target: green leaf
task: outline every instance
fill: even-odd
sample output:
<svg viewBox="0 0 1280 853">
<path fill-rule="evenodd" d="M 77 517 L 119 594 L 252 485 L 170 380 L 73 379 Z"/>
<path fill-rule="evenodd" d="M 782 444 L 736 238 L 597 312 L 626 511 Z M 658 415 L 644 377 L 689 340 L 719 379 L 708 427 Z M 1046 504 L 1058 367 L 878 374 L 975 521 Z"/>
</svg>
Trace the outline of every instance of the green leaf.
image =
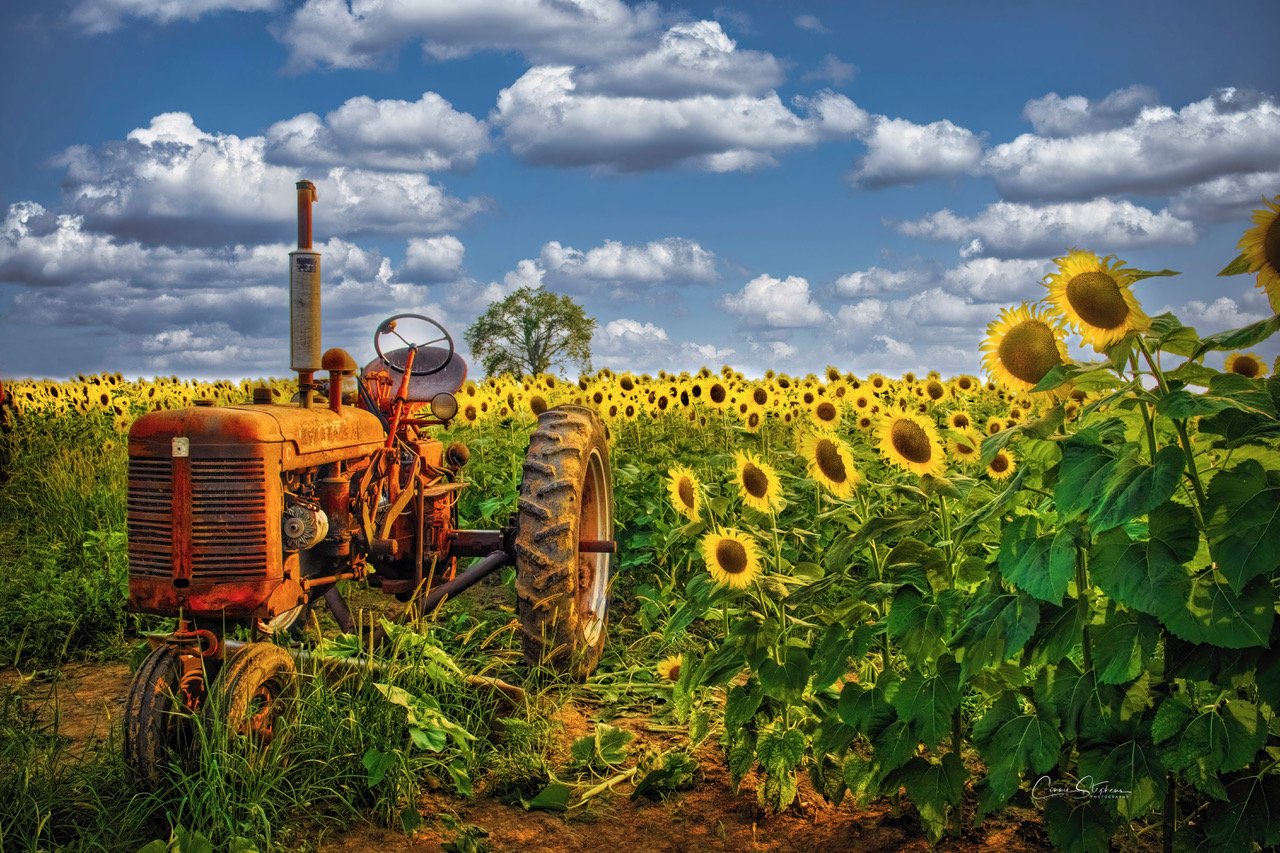
<svg viewBox="0 0 1280 853">
<path fill-rule="evenodd" d="M 1250 850 L 1255 844 L 1264 849 L 1273 849 L 1280 845 L 1280 775 L 1274 773 L 1266 775 L 1246 775 L 1225 785 L 1226 803 L 1212 803 L 1206 821 L 1207 840 L 1216 850 Z"/>
<path fill-rule="evenodd" d="M 1149 333 L 1155 337 L 1157 347 L 1163 351 L 1188 357 L 1199 344 L 1200 340 L 1194 328 L 1186 326 L 1171 313 L 1167 312 L 1153 318 Z"/>
<path fill-rule="evenodd" d="M 1217 565 L 1235 593 L 1239 593 L 1247 583 L 1255 577 L 1274 574 L 1280 567 L 1280 549 L 1274 545 L 1280 541 L 1280 472 L 1267 472 L 1255 461 L 1248 461 L 1232 469 L 1217 474 L 1210 483 L 1205 510 L 1210 550 Z"/>
<path fill-rule="evenodd" d="M 1118 708 L 1122 698 L 1117 688 L 1099 683 L 1094 670 L 1082 672 L 1069 660 L 1042 671 L 1037 683 L 1037 696 L 1051 699 L 1062 722 L 1063 735 L 1070 741 L 1079 737 L 1097 740 L 1104 740 L 1114 735 Z"/>
<path fill-rule="evenodd" d="M 1245 253 L 1241 253 L 1217 274 L 1219 276 L 1233 276 L 1248 273 L 1250 268 L 1250 261 Z"/>
<path fill-rule="evenodd" d="M 1028 644 L 1032 662 L 1043 664 L 1054 664 L 1071 655 L 1073 649 L 1081 643 L 1084 617 L 1076 599 L 1067 599 L 1062 606 L 1048 605 L 1043 606 L 1035 634 Z"/>
<path fill-rule="evenodd" d="M 1137 270 L 1126 270 L 1126 274 L 1135 281 L 1153 277 L 1168 277 L 1180 275 L 1182 274 L 1178 271 L 1167 269 L 1157 271 Z"/>
<path fill-rule="evenodd" d="M 853 649 L 853 639 L 842 624 L 836 623 L 828 627 L 814 652 L 812 664 L 814 672 L 813 689 L 817 691 L 827 688 L 847 672 L 849 658 Z"/>
<path fill-rule="evenodd" d="M 761 731 L 756 747 L 757 760 L 766 771 L 776 776 L 793 772 L 803 761 L 806 745 L 805 735 L 797 729 L 784 729 L 772 723 Z"/>
<path fill-rule="evenodd" d="M 1095 495 L 1101 491 L 1107 481 L 1114 459 L 1102 445 L 1100 437 L 1094 430 L 1082 430 L 1063 442 L 1063 456 L 1059 471 L 1059 479 L 1055 491 L 1055 505 L 1061 518 L 1065 520 L 1090 509 L 1094 503 Z"/>
<path fill-rule="evenodd" d="M 1275 615 L 1276 596 L 1269 582 L 1260 578 L 1250 583 L 1237 595 L 1228 584 L 1218 580 L 1212 571 L 1206 571 L 1193 578 L 1189 600 L 1182 610 L 1174 612 L 1161 619 L 1171 633 L 1185 641 L 1235 649 L 1266 646 Z"/>
<path fill-rule="evenodd" d="M 913 512 L 915 513 L 899 513 L 874 517 L 868 520 L 850 540 L 852 548 L 873 540 L 880 543 L 887 542 L 918 529 L 930 519 L 926 513 Z"/>
<path fill-rule="evenodd" d="M 1069 583 L 1075 572 L 1075 547 L 1070 534 L 1064 527 L 1054 535 L 1038 536 L 1038 519 L 1033 516 L 1020 516 L 1006 526 L 1002 538 L 999 555 L 999 565 L 1003 577 L 1013 585 L 1038 599 L 1060 605 Z"/>
<path fill-rule="evenodd" d="M 899 769 L 916 754 L 919 740 L 907 723 L 900 720 L 890 725 L 874 742 L 877 778 L 882 779 L 893 771 Z"/>
<path fill-rule="evenodd" d="M 947 591 L 936 597 L 926 598 L 910 587 L 903 587 L 893 599 L 887 622 L 887 631 L 909 657 L 922 661 L 930 660 L 946 650 L 946 643 L 954 628 L 956 611 L 958 606 L 955 594 Z"/>
<path fill-rule="evenodd" d="M 741 729 L 738 737 L 732 737 L 732 745 L 729 750 L 727 761 L 731 776 L 733 788 L 736 793 L 743 777 L 754 767 L 756 758 L 756 742 L 754 733 L 748 729 Z"/>
<path fill-rule="evenodd" d="M 950 656 L 944 656 L 937 661 L 937 675 L 925 675 L 917 670 L 909 671 L 892 700 L 892 704 L 900 719 L 908 724 L 915 723 L 922 740 L 931 747 L 936 747 L 941 739 L 950 735 L 951 714 L 959 705 L 961 696 L 960 685 L 960 668 Z"/>
<path fill-rule="evenodd" d="M 395 766 L 398 757 L 393 753 L 384 753 L 376 749 L 371 748 L 363 755 L 362 762 L 367 774 L 366 783 L 371 788 L 376 787 L 385 777 L 388 770 Z"/>
<path fill-rule="evenodd" d="M 808 653 L 803 649 L 792 645 L 782 649 L 783 662 L 779 663 L 770 658 L 765 658 L 758 669 L 758 676 L 766 694 L 786 701 L 799 702 L 811 675 L 811 668 Z"/>
<path fill-rule="evenodd" d="M 731 688 L 727 696 L 724 714 L 724 726 L 727 731 L 734 731 L 743 726 L 752 719 L 759 708 L 763 699 L 763 691 L 758 681 L 752 678 L 748 683 Z"/>
<path fill-rule="evenodd" d="M 846 682 L 843 687 L 837 707 L 837 711 L 842 722 L 872 739 L 876 738 L 895 720 L 896 714 L 879 685 L 866 687 L 853 682 Z"/>
<path fill-rule="evenodd" d="M 1019 653 L 1034 634 L 1039 621 L 1040 608 L 1037 601 L 1027 594 L 983 593 L 971 604 L 969 617 L 957 632 L 951 646 L 962 652 L 962 681 L 968 681 L 972 674 L 986 667 L 1003 661 Z"/>
<path fill-rule="evenodd" d="M 1092 627 L 1091 633 L 1095 666 L 1099 668 L 1098 679 L 1103 684 L 1125 684 L 1137 678 L 1153 655 L 1159 638 L 1159 626 L 1153 618 L 1140 613 L 1118 612 L 1112 610 L 1102 624 Z"/>
<path fill-rule="evenodd" d="M 1029 773 L 1037 775 L 1047 772 L 1057 764 L 1064 740 L 1055 719 L 1046 719 L 1035 713 L 1023 713 L 1013 693 L 1004 693 L 974 726 L 973 739 L 987 764 L 988 774 L 986 782 L 991 795 L 984 795 L 980 814 L 985 814 L 1002 805 L 1016 792 Z"/>
<path fill-rule="evenodd" d="M 957 807 L 962 796 L 967 773 L 959 759 L 951 752 L 946 752 L 938 763 L 919 757 L 911 759 L 898 773 L 898 779 L 904 787 L 920 814 L 928 837 L 936 844 L 946 827 L 946 809 L 948 805 Z"/>
<path fill-rule="evenodd" d="M 1044 818 L 1049 837 L 1055 850 L 1065 853 L 1092 853 L 1110 849 L 1111 838 L 1116 829 L 1117 821 L 1115 817 L 1100 800 L 1088 799 L 1078 802 L 1069 801 L 1066 797 L 1053 797 L 1044 803 Z"/>
<path fill-rule="evenodd" d="M 1210 379 L 1208 388 L 1204 393 L 1194 394 L 1182 389 L 1163 394 L 1157 401 L 1157 411 L 1166 416 L 1177 419 L 1186 419 L 1209 416 L 1228 410 L 1237 410 L 1271 419 L 1275 419 L 1275 406 L 1265 386 L 1260 382 L 1232 373 L 1219 373 Z"/>
<path fill-rule="evenodd" d="M 1181 448 L 1169 444 L 1158 452 L 1152 465 L 1144 465 L 1134 457 L 1128 457 L 1117 461 L 1108 474 L 1106 483 L 1089 512 L 1089 522 L 1096 531 L 1103 531 L 1150 512 L 1171 497 L 1183 472 L 1185 461 Z"/>
<path fill-rule="evenodd" d="M 1191 359 L 1196 360 L 1209 351 L 1226 351 L 1247 349 L 1261 342 L 1280 329 L 1280 313 L 1271 317 L 1242 328 L 1226 331 L 1206 337 L 1192 354 Z"/>
<path fill-rule="evenodd" d="M 595 736 L 597 753 L 603 762 L 609 765 L 616 765 L 622 763 L 627 757 L 627 746 L 636 736 L 631 732 L 605 724 L 601 723 L 596 726 Z"/>
<path fill-rule="evenodd" d="M 1079 757 L 1079 772 L 1083 778 L 1089 778 L 1096 784 L 1104 782 L 1113 790 L 1130 792 L 1113 800 L 1121 816 L 1128 820 L 1133 820 L 1158 810 L 1162 805 L 1167 790 L 1166 769 L 1161 762 L 1154 746 L 1149 740 L 1129 738 L 1113 745 L 1108 744 L 1089 750 L 1082 751 Z"/>
<path fill-rule="evenodd" d="M 1057 365 L 1049 370 L 1031 390 L 1031 393 L 1039 393 L 1054 390 L 1067 383 L 1085 374 L 1100 370 L 1109 370 L 1110 365 L 1105 363 L 1082 363 L 1069 361 Z"/>
<path fill-rule="evenodd" d="M 410 725 L 409 730 L 410 737 L 414 745 L 422 749 L 434 752 L 441 752 L 447 746 L 447 733 L 441 728 Z"/>
<path fill-rule="evenodd" d="M 1133 609 L 1167 621 L 1183 611 L 1190 596 L 1192 582 L 1184 563 L 1195 555 L 1200 539 L 1191 510 L 1177 504 L 1166 503 L 1149 514 L 1149 541 L 1133 541 L 1123 529 L 1115 529 L 1099 535 L 1090 554 L 1090 579 L 1112 598 Z"/>
<path fill-rule="evenodd" d="M 555 782 L 546 786 L 534 797 L 528 800 L 522 799 L 521 803 L 526 810 L 566 811 L 568 807 L 568 802 L 572 792 L 570 786 Z"/>
<path fill-rule="evenodd" d="M 1199 709 L 1191 708 L 1182 699 L 1168 699 L 1161 704 L 1152 727 L 1152 734 L 1163 764 L 1172 771 L 1182 773 L 1202 791 L 1219 799 L 1226 798 L 1218 774 L 1241 769 L 1250 763 L 1266 741 L 1267 735 L 1266 723 L 1258 706 L 1234 698 Z"/>
</svg>

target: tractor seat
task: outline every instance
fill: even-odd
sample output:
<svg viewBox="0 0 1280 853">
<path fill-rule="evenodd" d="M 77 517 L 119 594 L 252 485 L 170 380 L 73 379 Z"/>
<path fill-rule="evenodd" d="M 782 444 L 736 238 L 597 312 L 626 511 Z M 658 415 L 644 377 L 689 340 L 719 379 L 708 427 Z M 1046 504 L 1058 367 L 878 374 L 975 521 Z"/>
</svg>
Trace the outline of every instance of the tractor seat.
<svg viewBox="0 0 1280 853">
<path fill-rule="evenodd" d="M 451 360 L 442 370 L 432 374 L 411 376 L 407 396 L 407 401 L 427 403 L 438 393 L 446 392 L 456 395 L 466 380 L 467 366 L 463 358 L 455 351 Z M 386 387 L 387 400 L 394 395 L 404 375 L 398 370 L 390 368 L 379 359 L 375 358 L 366 365 L 361 372 L 362 378 L 376 399 L 383 399 L 375 389 L 378 384 Z M 435 347 L 420 347 L 414 361 L 419 364 L 438 364 L 445 356 L 447 349 Z M 406 363 L 408 351 L 406 347 L 386 352 L 387 359 L 394 365 L 402 365 Z M 384 374 L 390 381 L 390 385 L 378 374 Z"/>
</svg>

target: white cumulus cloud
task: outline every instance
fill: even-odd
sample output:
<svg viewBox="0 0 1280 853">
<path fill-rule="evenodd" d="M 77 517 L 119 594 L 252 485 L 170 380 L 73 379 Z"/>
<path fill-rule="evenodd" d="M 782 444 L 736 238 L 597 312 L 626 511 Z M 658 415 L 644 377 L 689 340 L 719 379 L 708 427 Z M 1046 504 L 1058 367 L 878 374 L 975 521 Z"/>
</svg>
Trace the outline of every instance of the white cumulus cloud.
<svg viewBox="0 0 1280 853">
<path fill-rule="evenodd" d="M 1173 215 L 1167 209 L 1155 212 L 1127 201 L 1098 199 L 1086 202 L 1076 202 L 1038 206 L 1001 201 L 990 205 L 973 217 L 958 216 L 947 208 L 914 220 L 896 223 L 894 227 L 905 235 L 930 239 L 967 243 L 966 256 L 991 255 L 998 257 L 1019 257 L 1057 255 L 1073 247 L 1088 246 L 1103 251 L 1171 244 L 1189 244 L 1195 240 L 1195 230 L 1192 224 Z"/>
<path fill-rule="evenodd" d="M 1223 88 L 1212 96 L 1176 110 L 1163 106 L 1144 106 L 1130 123 L 1119 127 L 1060 138 L 1027 133 L 988 151 L 982 166 L 1005 198 L 1015 200 L 1074 200 L 1119 193 L 1168 194 L 1229 175 L 1274 171 L 1280 167 L 1280 106 L 1272 97 Z"/>
<path fill-rule="evenodd" d="M 766 274 L 750 280 L 739 292 L 723 295 L 720 305 L 747 327 L 780 329 L 812 327 L 821 324 L 829 316 L 813 299 L 809 283 L 805 278 L 793 275 L 781 280 Z"/>
<path fill-rule="evenodd" d="M 854 184 L 871 188 L 879 188 L 893 185 L 914 184 L 927 179 L 952 176 L 972 171 L 982 159 L 982 140 L 978 135 L 947 120 L 936 121 L 926 125 L 919 125 L 904 119 L 894 119 L 881 116 L 877 118 L 869 135 L 864 137 L 868 151 L 857 163 L 849 178 Z"/>
<path fill-rule="evenodd" d="M 417 281 L 430 282 L 440 282 L 454 280 L 461 276 L 465 247 L 458 238 L 452 235 L 442 235 L 437 237 L 425 238 L 411 238 L 407 244 L 404 263 L 401 272 L 404 277 Z"/>
<path fill-rule="evenodd" d="M 1031 123 L 1037 134 L 1046 137 L 1065 137 L 1108 130 L 1128 125 L 1145 108 L 1158 105 L 1158 97 L 1155 89 L 1144 85 L 1133 85 L 1112 92 L 1100 101 L 1092 101 L 1084 96 L 1072 95 L 1064 98 L 1055 92 L 1026 102 L 1022 116 Z"/>
<path fill-rule="evenodd" d="M 206 15 L 222 11 L 253 12 L 275 11 L 281 4 L 280 0 L 80 0 L 70 11 L 69 16 L 72 23 L 86 32 L 93 34 L 112 31 L 122 25 L 125 18 L 149 20 L 162 24 L 167 24 L 182 20 L 195 20 Z"/>
<path fill-rule="evenodd" d="M 426 92 L 415 102 L 400 100 L 375 100 L 366 96 L 353 97 L 322 119 L 314 113 L 304 113 L 273 125 L 267 130 L 265 154 L 268 162 L 291 166 L 341 166 L 396 171 L 433 171 L 470 168 L 491 146 L 486 125 L 471 115 L 454 110 L 451 104 L 435 92 Z"/>
<path fill-rule="evenodd" d="M 99 147 L 77 146 L 65 150 L 59 161 L 66 169 L 62 190 L 68 204 L 93 229 L 144 242 L 195 245 L 268 242 L 289 235 L 297 215 L 293 186 L 298 176 L 295 170 L 266 161 L 264 136 L 243 137 L 200 130 L 187 112 L 156 115 L 148 127 L 133 130 L 124 141 L 110 142 Z M 423 174 L 333 167 L 311 175 L 318 188 L 319 199 L 315 212 L 316 234 L 406 233 L 451 231 L 484 207 L 482 201 L 454 199 Z"/>
<path fill-rule="evenodd" d="M 419 0 L 306 0 L 278 32 L 278 37 L 290 50 L 289 68 L 297 72 L 318 67 L 371 68 L 386 65 L 406 43 L 420 42 L 425 56 L 438 60 L 454 59 L 485 50 L 518 52 L 534 62 L 580 62 L 637 53 L 641 44 L 657 29 L 659 9 L 646 3 L 633 8 L 620 0 Z"/>
</svg>

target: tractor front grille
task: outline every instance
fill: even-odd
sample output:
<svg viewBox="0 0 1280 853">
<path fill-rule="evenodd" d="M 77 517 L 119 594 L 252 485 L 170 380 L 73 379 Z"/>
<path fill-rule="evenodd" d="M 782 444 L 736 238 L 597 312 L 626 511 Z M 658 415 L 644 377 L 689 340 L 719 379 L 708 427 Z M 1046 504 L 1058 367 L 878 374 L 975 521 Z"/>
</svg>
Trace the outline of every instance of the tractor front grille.
<svg viewBox="0 0 1280 853">
<path fill-rule="evenodd" d="M 174 506 L 174 464 L 171 458 L 130 458 L 127 498 L 130 574 L 142 577 L 176 577 L 179 573 L 174 551 L 174 540 L 189 542 L 191 581 L 261 578 L 268 569 L 267 502 L 264 459 L 191 459 L 175 475 L 189 478 L 190 507 Z"/>
<path fill-rule="evenodd" d="M 191 520 L 192 578 L 230 578 L 261 577 L 267 569 L 266 500 L 263 459 L 191 459 Z"/>
<path fill-rule="evenodd" d="M 130 571 L 132 575 L 151 577 L 170 577 L 173 571 L 172 544 L 173 505 L 172 464 L 169 458 L 146 458 L 136 457 L 129 460 L 128 474 L 127 515 L 128 550 Z"/>
</svg>

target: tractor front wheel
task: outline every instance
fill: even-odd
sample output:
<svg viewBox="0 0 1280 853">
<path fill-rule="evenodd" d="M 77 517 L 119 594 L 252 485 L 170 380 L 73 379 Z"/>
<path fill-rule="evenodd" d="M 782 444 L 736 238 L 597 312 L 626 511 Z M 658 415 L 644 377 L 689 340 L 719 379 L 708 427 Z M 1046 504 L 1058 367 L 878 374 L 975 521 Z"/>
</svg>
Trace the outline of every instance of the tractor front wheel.
<svg viewBox="0 0 1280 853">
<path fill-rule="evenodd" d="M 123 752 L 125 761 L 147 788 L 154 789 L 161 785 L 166 769 L 174 758 L 185 759 L 193 748 L 193 715 L 204 705 L 207 693 L 203 661 L 196 656 L 194 667 L 184 666 L 184 658 L 174 647 L 165 645 L 154 649 L 144 660 L 131 681 L 124 708 Z"/>
<path fill-rule="evenodd" d="M 297 694 L 298 678 L 294 660 L 283 648 L 269 643 L 257 642 L 245 645 L 225 664 L 214 686 L 215 700 L 206 705 L 210 723 L 224 725 L 234 740 L 242 736 L 257 746 L 266 746 L 278 733 L 279 723 L 290 710 L 289 705 Z"/>
<path fill-rule="evenodd" d="M 525 658 L 532 664 L 542 664 L 577 678 L 586 678 L 598 665 L 606 635 L 611 553 L 585 552 L 578 547 L 583 540 L 613 541 L 613 497 L 607 440 L 599 415 L 586 408 L 565 405 L 543 412 L 529 443 L 519 493 L 515 549 L 517 609 Z"/>
</svg>

